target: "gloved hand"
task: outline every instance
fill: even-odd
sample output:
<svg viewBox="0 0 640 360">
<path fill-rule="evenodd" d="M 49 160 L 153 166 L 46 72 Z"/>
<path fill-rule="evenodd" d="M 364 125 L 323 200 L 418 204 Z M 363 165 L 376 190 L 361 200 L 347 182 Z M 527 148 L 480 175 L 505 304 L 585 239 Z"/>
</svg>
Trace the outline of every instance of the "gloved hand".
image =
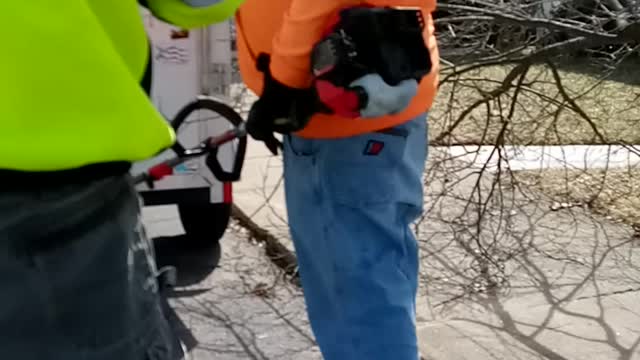
<svg viewBox="0 0 640 360">
<path fill-rule="evenodd" d="M 261 97 L 254 103 L 250 109 L 246 125 L 248 133 L 256 140 L 264 142 L 267 147 L 274 155 L 278 155 L 278 148 L 282 148 L 281 142 L 275 138 L 274 132 L 285 134 L 300 130 L 308 123 L 310 117 L 316 110 L 317 100 L 313 89 L 298 89 L 289 87 L 274 79 L 269 69 L 270 59 L 269 55 L 262 53 L 257 60 L 257 67 L 264 75 L 264 83 Z"/>
</svg>

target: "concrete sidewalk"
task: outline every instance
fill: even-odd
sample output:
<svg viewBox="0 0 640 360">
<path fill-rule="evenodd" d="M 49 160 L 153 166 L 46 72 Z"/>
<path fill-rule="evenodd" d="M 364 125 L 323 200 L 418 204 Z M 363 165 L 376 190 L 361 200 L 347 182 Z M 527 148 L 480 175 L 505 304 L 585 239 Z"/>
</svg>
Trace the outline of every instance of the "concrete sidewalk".
<svg viewBox="0 0 640 360">
<path fill-rule="evenodd" d="M 502 266 L 508 283 L 503 289 L 491 290 L 482 276 L 472 279 L 467 274 L 478 274 L 471 271 L 470 256 L 464 254 L 462 247 L 446 241 L 441 231 L 445 229 L 441 219 L 430 218 L 426 223 L 421 245 L 423 252 L 423 285 L 420 293 L 424 305 L 417 310 L 421 316 L 420 333 L 424 353 L 435 359 L 532 359 L 640 359 L 640 244 L 627 229 L 591 217 L 581 211 L 570 213 L 551 212 L 539 204 L 529 204 L 521 207 L 511 218 L 511 239 L 500 238 L 501 249 L 495 249 L 494 258 Z M 501 274 L 494 269 L 489 272 L 496 276 Z M 514 254 L 511 259 L 505 259 L 506 254 Z"/>
<path fill-rule="evenodd" d="M 463 240 L 453 234 L 462 230 L 454 225 L 474 214 L 462 211 L 466 203 L 453 195 L 468 199 L 476 178 L 458 162 L 453 162 L 460 168 L 448 170 L 449 182 L 435 180 L 445 178 L 442 168 L 436 166 L 445 154 L 434 150 L 430 160 L 431 174 L 426 198 L 427 216 L 418 228 L 422 252 L 422 282 L 418 307 L 419 331 L 422 349 L 427 358 L 435 360 L 483 359 L 599 359 L 640 360 L 640 240 L 633 238 L 631 229 L 593 216 L 585 209 L 574 209 L 563 212 L 551 211 L 548 203 L 540 199 L 516 196 L 500 206 L 507 207 L 501 211 L 496 207 L 488 211 L 485 238 L 499 239 L 500 248 L 491 250 L 497 259 L 502 255 L 511 258 L 501 260 L 508 282 L 507 291 L 486 289 L 486 279 L 474 279 L 472 255 L 464 252 Z M 280 158 L 271 156 L 261 143 L 250 142 L 245 172 L 235 191 L 235 202 L 246 212 L 253 215 L 255 221 L 283 239 L 289 246 L 282 182 L 282 163 Z M 458 178 L 458 182 L 443 195 L 443 191 L 451 181 L 451 177 Z"/>
<path fill-rule="evenodd" d="M 504 146 L 500 155 L 495 152 L 495 146 L 465 146 L 453 146 L 441 149 L 460 160 L 483 165 L 495 170 L 499 159 L 503 158 L 503 167 L 507 166 L 512 170 L 570 169 L 577 170 L 612 168 L 625 168 L 637 166 L 640 162 L 639 145 L 622 146 L 612 145 L 565 145 L 543 146 Z"/>
<path fill-rule="evenodd" d="M 640 359 L 637 347 L 640 336 L 640 300 L 637 287 L 639 276 L 638 269 L 625 264 L 626 259 L 640 255 L 623 232 L 612 228 L 589 225 L 588 221 L 578 223 L 581 229 L 570 238 L 565 236 L 567 228 L 575 225 L 566 215 L 564 219 L 550 218 L 556 228 L 534 236 L 549 240 L 533 247 L 534 251 L 509 267 L 512 292 L 495 296 L 483 292 L 453 300 L 460 288 L 454 275 L 446 279 L 446 265 L 464 263 L 455 248 L 442 247 L 436 236 L 429 238 L 432 245 L 425 247 L 423 266 L 425 284 L 420 288 L 419 333 L 423 352 L 429 360 L 487 359 Z M 237 229 L 230 229 L 223 242 L 222 260 L 218 268 L 202 280 L 179 288 L 180 297 L 172 298 L 171 302 L 184 322 L 194 334 L 197 344 L 190 354 L 190 359 L 248 360 L 252 359 L 317 360 L 321 358 L 309 328 L 300 291 L 280 279 L 278 269 L 265 259 L 259 246 L 249 243 Z M 159 238 L 182 233 L 176 210 L 170 207 L 145 208 L 145 220 L 151 236 Z M 564 249 L 575 247 L 568 255 Z M 546 228 L 542 218 L 539 226 Z"/>
<path fill-rule="evenodd" d="M 256 222 L 276 236 L 283 239 L 283 243 L 293 250 L 292 244 L 288 241 L 289 237 L 287 225 L 287 216 L 284 193 L 282 156 L 273 156 L 263 144 L 249 139 L 247 149 L 247 155 L 244 166 L 241 181 L 234 185 L 234 201 L 246 214 L 251 216 Z"/>
<path fill-rule="evenodd" d="M 171 263 L 178 265 L 180 278 L 176 293 L 168 300 L 184 324 L 195 338 L 195 344 L 183 340 L 190 351 L 186 360 L 276 360 L 320 360 L 321 356 L 312 337 L 305 314 L 304 304 L 300 291 L 282 279 L 279 270 L 264 256 L 261 248 L 247 241 L 237 229 L 230 228 L 221 243 L 222 252 L 218 266 L 214 271 L 216 254 L 205 253 L 174 255 Z M 149 235 L 160 242 L 178 244 L 185 239 L 179 237 L 183 232 L 176 208 L 172 206 L 146 207 L 143 213 Z M 176 245 L 183 252 L 184 248 Z"/>
</svg>

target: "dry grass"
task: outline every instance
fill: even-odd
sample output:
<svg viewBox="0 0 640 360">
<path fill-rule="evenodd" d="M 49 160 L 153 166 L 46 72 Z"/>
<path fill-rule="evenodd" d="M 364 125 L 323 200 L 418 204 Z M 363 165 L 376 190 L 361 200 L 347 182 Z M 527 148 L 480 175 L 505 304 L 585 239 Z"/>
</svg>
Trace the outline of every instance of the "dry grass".
<svg viewBox="0 0 640 360">
<path fill-rule="evenodd" d="M 523 82 L 514 105 L 514 90 L 473 110 L 444 141 L 453 144 L 495 144 L 498 135 L 505 124 L 504 142 L 508 144 L 533 145 L 582 144 L 596 144 L 622 142 L 635 144 L 640 143 L 640 72 L 637 65 L 627 65 L 602 80 L 602 74 L 561 70 L 562 84 L 566 91 L 588 115 L 588 120 L 567 107 L 549 68 L 543 65 L 538 65 L 531 68 Z M 512 67 L 503 66 L 479 69 L 453 81 L 444 83 L 431 113 L 431 136 L 434 140 L 457 119 L 463 111 L 490 91 L 498 87 Z"/>
<path fill-rule="evenodd" d="M 532 67 L 527 74 L 517 95 L 517 101 L 513 101 L 516 92 L 512 89 L 505 94 L 473 110 L 444 141 L 454 144 L 496 144 L 501 130 L 505 130 L 503 139 L 505 144 L 530 145 L 608 144 L 617 143 L 640 144 L 640 72 L 637 64 L 626 64 L 606 76 L 577 65 L 578 70 L 560 70 L 562 84 L 566 93 L 571 96 L 584 112 L 582 115 L 572 110 L 564 100 L 550 68 L 540 65 Z M 571 206 L 579 205 L 589 207 L 596 213 L 631 224 L 640 224 L 640 168 L 599 170 L 560 170 L 526 171 L 516 173 L 516 180 L 551 197 L 560 204 Z M 499 86 L 512 67 L 481 68 L 443 86 L 431 115 L 431 138 L 435 139 L 456 120 L 465 109 Z"/>
<path fill-rule="evenodd" d="M 612 220 L 616 220 L 630 224 L 640 224 L 640 168 L 632 168 L 582 171 L 570 170 L 525 171 L 516 173 L 515 177 L 520 183 L 533 190 L 538 190 L 557 201 L 558 207 L 587 206 L 595 213 L 605 216 Z"/>
</svg>

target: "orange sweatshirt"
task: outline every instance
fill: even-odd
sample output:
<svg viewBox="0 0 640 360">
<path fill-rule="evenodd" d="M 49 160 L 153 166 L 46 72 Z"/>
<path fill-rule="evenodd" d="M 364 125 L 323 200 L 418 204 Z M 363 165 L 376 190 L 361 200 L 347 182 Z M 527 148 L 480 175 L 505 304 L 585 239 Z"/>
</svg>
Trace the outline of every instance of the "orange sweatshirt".
<svg viewBox="0 0 640 360">
<path fill-rule="evenodd" d="M 308 138 L 337 138 L 351 136 L 395 126 L 405 122 L 429 110 L 436 96 L 438 81 L 439 57 L 431 13 L 435 10 L 436 0 L 371 0 L 367 1 L 345 0 L 246 0 L 236 15 L 238 37 L 237 41 L 240 72 L 243 80 L 251 90 L 260 95 L 262 91 L 262 83 L 263 75 L 256 70 L 255 59 L 259 53 L 264 52 L 271 54 L 271 70 L 274 77 L 281 82 L 291 87 L 304 88 L 311 84 L 310 55 L 313 47 L 320 40 L 330 17 L 343 8 L 365 4 L 380 6 L 407 7 L 421 8 L 426 22 L 424 34 L 425 42 L 430 52 L 433 66 L 432 72 L 422 79 L 417 94 L 407 109 L 399 114 L 367 119 L 358 118 L 354 119 L 333 115 L 321 114 L 314 115 L 308 125 L 298 135 Z"/>
</svg>

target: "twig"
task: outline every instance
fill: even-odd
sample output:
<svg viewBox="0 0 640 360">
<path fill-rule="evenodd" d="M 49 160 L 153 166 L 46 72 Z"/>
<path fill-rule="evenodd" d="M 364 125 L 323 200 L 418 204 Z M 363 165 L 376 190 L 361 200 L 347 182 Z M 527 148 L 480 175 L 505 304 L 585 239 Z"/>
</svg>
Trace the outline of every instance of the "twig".
<svg viewBox="0 0 640 360">
<path fill-rule="evenodd" d="M 236 205 L 233 203 L 231 215 L 233 219 L 237 221 L 239 225 L 249 231 L 251 237 L 257 241 L 264 244 L 267 257 L 277 266 L 285 272 L 285 274 L 291 276 L 291 281 L 295 284 L 299 284 L 299 277 L 297 269 L 297 257 L 273 235 L 258 225 L 245 213 Z"/>
</svg>

